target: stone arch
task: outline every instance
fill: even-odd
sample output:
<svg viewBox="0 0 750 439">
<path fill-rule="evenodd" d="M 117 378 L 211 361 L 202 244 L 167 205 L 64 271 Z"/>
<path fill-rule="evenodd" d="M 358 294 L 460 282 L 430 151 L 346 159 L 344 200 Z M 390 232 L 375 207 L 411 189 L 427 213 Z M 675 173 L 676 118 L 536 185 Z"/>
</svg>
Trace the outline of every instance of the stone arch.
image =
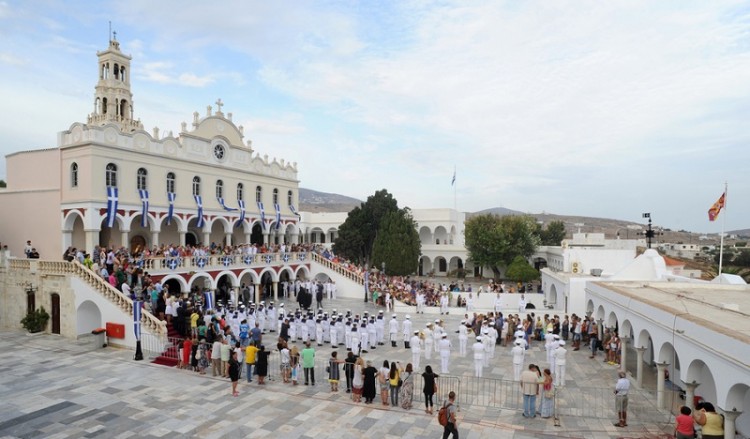
<svg viewBox="0 0 750 439">
<path fill-rule="evenodd" d="M 131 216 L 125 218 L 124 222 L 127 228 L 132 231 L 134 226 L 140 228 L 141 226 L 140 219 L 142 215 L 139 210 L 138 212 Z M 147 215 L 147 223 L 146 230 L 157 230 L 157 225 L 160 222 L 154 218 L 149 212 Z"/>
<path fill-rule="evenodd" d="M 214 242 L 220 245 L 224 245 L 225 243 L 226 234 L 231 232 L 231 227 L 228 220 L 222 216 L 219 216 L 210 221 L 207 221 L 206 227 L 209 232 L 209 243 L 205 243 L 208 245 L 210 242 Z"/>
<path fill-rule="evenodd" d="M 671 342 L 663 342 L 656 357 L 658 362 L 664 362 L 668 363 L 667 368 L 669 372 L 670 381 L 677 381 L 682 376 L 680 360 L 679 356 Z"/>
<path fill-rule="evenodd" d="M 107 247 L 118 247 L 127 245 L 130 243 L 122 243 L 122 231 L 127 229 L 123 228 L 124 220 L 120 214 L 116 214 L 113 227 L 107 227 L 106 222 L 107 221 L 106 216 L 102 216 L 100 224 L 99 241 L 99 245 Z"/>
<path fill-rule="evenodd" d="M 550 306 L 554 307 L 556 305 L 557 301 L 557 294 L 558 294 L 556 286 L 553 282 L 546 296 L 547 305 Z"/>
<path fill-rule="evenodd" d="M 260 279 L 254 269 L 244 269 L 238 276 L 238 280 L 240 287 L 243 283 L 247 286 L 251 284 L 254 285 L 259 283 Z"/>
<path fill-rule="evenodd" d="M 326 242 L 331 243 L 333 243 L 338 236 L 338 228 L 336 227 L 329 227 L 326 233 Z"/>
<path fill-rule="evenodd" d="M 85 217 L 78 211 L 70 211 L 63 220 L 63 229 L 62 229 L 64 240 L 64 248 L 71 246 L 78 249 L 83 249 L 85 254 L 86 251 L 91 251 L 94 249 L 86 249 L 85 224 Z"/>
<path fill-rule="evenodd" d="M 624 337 L 631 337 L 631 340 L 632 339 L 634 331 L 631 323 L 628 319 L 624 319 L 620 327 L 620 329 L 619 334 L 621 338 Z"/>
<path fill-rule="evenodd" d="M 723 408 L 726 410 L 731 411 L 735 409 L 738 411 L 744 411 L 745 404 L 750 402 L 750 388 L 747 383 L 735 383 L 729 390 L 726 397 L 726 402 Z"/>
<path fill-rule="evenodd" d="M 433 239 L 432 232 L 429 227 L 425 226 L 421 226 L 423 227 L 420 227 L 419 232 L 420 241 L 422 245 L 432 245 L 434 244 Z"/>
<path fill-rule="evenodd" d="M 295 271 L 295 279 L 310 279 L 311 275 L 310 271 L 308 267 L 304 265 L 300 265 Z M 304 276 L 300 276 L 300 273 L 304 274 L 302 275 Z"/>
<path fill-rule="evenodd" d="M 314 227 L 309 230 L 310 242 L 313 243 L 325 243 L 325 234 L 321 228 L 319 227 Z"/>
<path fill-rule="evenodd" d="M 196 281 L 200 278 L 208 279 L 210 282 L 210 288 L 213 289 L 217 286 L 214 280 L 207 272 L 196 272 L 187 282 L 188 286 L 191 291 L 193 287 L 198 286 L 203 289 L 203 283 L 197 284 Z"/>
<path fill-rule="evenodd" d="M 167 281 L 176 281 L 180 287 L 180 291 L 176 292 L 170 288 L 170 294 L 184 293 L 189 292 L 190 288 L 188 283 L 183 276 L 175 274 L 171 274 L 162 278 L 160 281 L 161 285 L 165 285 Z"/>
<path fill-rule="evenodd" d="M 265 273 L 270 273 L 272 281 L 277 283 L 278 279 L 278 275 L 273 268 L 269 267 L 265 267 L 259 274 L 258 272 L 258 278 L 262 280 L 263 277 Z"/>
<path fill-rule="evenodd" d="M 686 383 L 700 383 L 695 393 L 701 396 L 707 401 L 718 401 L 716 383 L 712 372 L 707 364 L 702 359 L 694 359 L 688 366 L 682 380 Z"/>
<path fill-rule="evenodd" d="M 464 268 L 464 264 L 462 259 L 457 256 L 453 256 L 450 260 L 448 267 L 448 271 L 451 272 Z"/>
<path fill-rule="evenodd" d="M 446 273 L 448 268 L 448 265 L 446 260 L 443 256 L 439 256 L 437 257 L 436 257 L 433 265 L 435 273 Z"/>
<path fill-rule="evenodd" d="M 447 231 L 444 226 L 439 226 L 437 227 L 436 227 L 433 235 L 435 244 L 444 245 L 448 243 L 448 235 Z"/>
<path fill-rule="evenodd" d="M 295 280 L 295 276 L 296 276 L 295 272 L 288 266 L 283 266 L 280 271 L 279 269 L 278 277 L 279 281 L 283 280 L 283 274 L 286 273 L 288 277 L 288 280 L 292 281 Z"/>
<path fill-rule="evenodd" d="M 419 264 L 418 275 L 425 276 L 432 272 L 433 268 L 433 265 L 430 258 L 423 254 L 420 258 Z"/>
<path fill-rule="evenodd" d="M 606 322 L 606 327 L 611 328 L 618 328 L 618 320 L 616 315 L 614 311 L 611 311 L 608 316 L 605 322 Z"/>
<path fill-rule="evenodd" d="M 85 225 L 85 215 L 80 212 L 81 211 L 75 210 L 70 210 L 65 216 L 63 220 L 63 224 L 62 231 L 72 231 L 75 224 L 75 221 L 79 218 Z"/>
<path fill-rule="evenodd" d="M 78 305 L 76 314 L 77 322 L 77 335 L 90 334 L 92 330 L 103 326 L 102 318 L 102 314 L 98 306 L 92 301 L 86 300 Z"/>
<path fill-rule="evenodd" d="M 603 306 L 604 305 L 599 305 L 594 316 L 596 320 L 603 320 L 605 316 L 605 310 Z"/>
<path fill-rule="evenodd" d="M 314 280 L 317 281 L 324 283 L 329 281 L 332 280 L 326 273 L 320 272 L 315 275 Z"/>
<path fill-rule="evenodd" d="M 593 300 L 589 299 L 587 302 L 586 311 L 587 315 L 593 315 L 594 310 L 595 306 Z"/>
</svg>

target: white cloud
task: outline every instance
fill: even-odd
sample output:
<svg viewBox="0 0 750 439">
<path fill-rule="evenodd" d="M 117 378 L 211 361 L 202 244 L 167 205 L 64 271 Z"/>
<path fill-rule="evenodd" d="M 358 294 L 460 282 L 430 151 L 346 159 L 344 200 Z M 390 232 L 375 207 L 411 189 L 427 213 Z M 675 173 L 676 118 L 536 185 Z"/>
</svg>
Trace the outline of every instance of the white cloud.
<svg viewBox="0 0 750 439">
<path fill-rule="evenodd" d="M 8 64 L 15 66 L 22 66 L 28 64 L 28 60 L 17 56 L 11 53 L 4 52 L 0 52 L 0 63 Z"/>
</svg>

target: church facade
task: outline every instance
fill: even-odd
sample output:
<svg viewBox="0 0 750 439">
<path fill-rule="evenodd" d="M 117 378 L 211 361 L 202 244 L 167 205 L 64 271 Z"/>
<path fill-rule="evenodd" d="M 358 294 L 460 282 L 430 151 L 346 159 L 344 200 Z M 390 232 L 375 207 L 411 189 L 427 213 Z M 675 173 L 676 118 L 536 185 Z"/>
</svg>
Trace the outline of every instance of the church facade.
<svg viewBox="0 0 750 439">
<path fill-rule="evenodd" d="M 76 123 L 59 134 L 57 148 L 18 152 L 7 156 L 8 186 L 0 195 L 3 205 L 16 208 L 0 210 L 0 220 L 3 225 L 3 239 L 13 254 L 22 256 L 26 241 L 30 240 L 43 259 L 58 259 L 69 246 L 92 251 L 95 245 L 135 249 L 163 244 L 254 244 L 297 243 L 301 239 L 299 231 L 297 164 L 259 154 L 245 138 L 243 127 L 234 124 L 231 113 L 225 113 L 220 99 L 203 114 L 193 113 L 191 124 L 183 122 L 178 136 L 169 131 L 162 136 L 155 127 L 150 134 L 134 116 L 133 95 L 130 88 L 130 57 L 122 53 L 116 40 L 111 40 L 107 49 L 98 53 L 98 75 L 92 112 L 85 123 Z"/>
</svg>

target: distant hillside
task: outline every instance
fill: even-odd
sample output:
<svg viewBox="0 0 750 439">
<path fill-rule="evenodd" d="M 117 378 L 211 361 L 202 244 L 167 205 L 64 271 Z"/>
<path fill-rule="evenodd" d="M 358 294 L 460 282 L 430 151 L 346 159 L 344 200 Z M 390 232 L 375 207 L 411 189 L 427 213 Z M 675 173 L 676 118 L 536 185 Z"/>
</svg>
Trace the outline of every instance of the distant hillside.
<svg viewBox="0 0 750 439">
<path fill-rule="evenodd" d="M 736 235 L 740 237 L 750 237 L 750 229 L 742 229 L 740 230 L 735 230 L 726 232 L 727 234 L 732 235 Z"/>
<path fill-rule="evenodd" d="M 320 192 L 304 188 L 299 188 L 299 207 L 300 211 L 313 212 L 348 212 L 361 205 L 362 201 L 354 198 L 337 194 Z"/>
</svg>

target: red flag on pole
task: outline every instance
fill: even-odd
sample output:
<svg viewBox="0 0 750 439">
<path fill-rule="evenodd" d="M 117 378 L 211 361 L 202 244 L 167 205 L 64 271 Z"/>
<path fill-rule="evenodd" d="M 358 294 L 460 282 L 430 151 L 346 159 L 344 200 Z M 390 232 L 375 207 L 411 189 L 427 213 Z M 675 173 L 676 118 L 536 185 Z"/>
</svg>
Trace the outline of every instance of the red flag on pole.
<svg viewBox="0 0 750 439">
<path fill-rule="evenodd" d="M 716 202 L 712 206 L 708 211 L 709 221 L 714 221 L 718 216 L 720 212 L 725 206 L 725 202 L 726 192 L 724 192 Z"/>
</svg>

